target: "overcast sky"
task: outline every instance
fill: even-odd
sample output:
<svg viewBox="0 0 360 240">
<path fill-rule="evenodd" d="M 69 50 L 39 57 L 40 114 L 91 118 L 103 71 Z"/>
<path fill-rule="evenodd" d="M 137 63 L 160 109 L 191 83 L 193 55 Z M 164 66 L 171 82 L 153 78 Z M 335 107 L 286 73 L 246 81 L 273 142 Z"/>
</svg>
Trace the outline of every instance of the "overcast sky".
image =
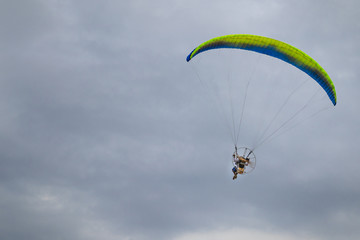
<svg viewBox="0 0 360 240">
<path fill-rule="evenodd" d="M 197 0 L 120 0 L 0 0 L 0 238 L 8 240 L 42 240 L 53 239 L 106 240 L 121 239 L 134 240 L 235 239 L 360 239 L 360 164 L 359 160 L 360 126 L 360 81 L 360 2 L 356 0 L 291 1 L 285 0 L 254 1 L 250 0 L 207 1 Z M 234 145 L 225 123 L 216 111 L 202 82 L 207 76 L 207 70 L 218 71 L 215 67 L 206 67 L 206 53 L 187 64 L 185 60 L 190 51 L 202 42 L 214 37 L 234 33 L 256 34 L 273 38 L 289 43 L 306 52 L 324 67 L 336 86 L 338 103 L 334 108 L 325 97 L 326 110 L 306 118 L 305 122 L 268 141 L 256 150 L 257 168 L 251 173 L 232 181 L 231 160 Z M 245 53 L 242 61 L 236 63 L 251 80 L 249 98 L 259 93 L 255 99 L 279 103 L 303 80 L 319 89 L 306 74 L 278 60 Z M 249 112 L 238 144 L 252 144 L 243 139 L 256 135 L 260 121 L 270 119 L 264 106 L 254 104 Z M 278 79 L 281 84 L 279 92 L 270 86 Z M 288 87 L 286 79 L 300 79 Z M 262 78 L 270 79 L 268 84 L 262 84 Z M 306 100 L 314 93 L 304 93 Z"/>
</svg>

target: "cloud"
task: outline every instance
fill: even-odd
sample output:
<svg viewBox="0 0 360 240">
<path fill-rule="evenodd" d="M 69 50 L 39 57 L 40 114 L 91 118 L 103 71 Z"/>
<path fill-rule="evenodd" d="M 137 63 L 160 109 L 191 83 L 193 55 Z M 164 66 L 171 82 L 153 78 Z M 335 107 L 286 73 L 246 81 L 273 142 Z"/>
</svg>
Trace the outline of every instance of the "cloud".
<svg viewBox="0 0 360 240">
<path fill-rule="evenodd" d="M 309 239 L 314 239 L 312 240 L 319 239 L 305 234 L 304 235 L 300 234 L 295 236 L 293 234 L 279 233 L 274 232 L 270 231 L 258 231 L 250 229 L 235 228 L 233 229 L 224 229 L 217 231 L 200 232 L 184 234 L 185 235 L 175 238 L 175 240 L 192 239 L 196 239 L 200 240 L 205 239 L 211 240 L 216 239 L 232 239 L 236 238 L 259 239 L 285 239 L 289 240 L 304 239 L 304 238 Z"/>
<path fill-rule="evenodd" d="M 0 207 L 0 239 L 203 239 L 236 237 L 290 239 L 358 239 L 359 206 L 357 146 L 359 127 L 357 66 L 359 58 L 357 49 L 359 34 L 356 22 L 358 3 L 354 1 L 343 3 L 335 1 L 301 2 L 267 1 L 256 3 L 252 1 L 152 1 L 92 1 L 0 1 L 2 53 L 0 57 Z M 252 33 L 280 39 L 303 49 L 323 65 L 334 81 L 338 95 L 338 105 L 333 109 L 324 111 L 264 144 L 256 150 L 257 169 L 233 182 L 231 170 L 232 140 L 225 123 L 210 101 L 191 64 L 185 61 L 186 56 L 197 44 L 216 36 L 230 33 Z M 293 78 L 305 80 L 306 76 L 279 62 L 248 55 L 250 60 L 232 66 L 248 77 L 257 62 L 250 91 L 256 91 L 253 97 L 272 106 L 256 111 L 256 105 L 245 113 L 253 117 L 244 122 L 239 142 L 250 145 L 266 125 L 260 122 L 269 118 L 263 111 L 277 108 L 275 102 L 287 97 L 279 92 L 295 87 L 286 81 Z M 269 84 L 279 79 L 274 96 L 269 97 L 269 85 L 261 84 L 260 79 L 268 79 Z M 309 94 L 306 90 L 292 100 L 293 105 Z"/>
</svg>

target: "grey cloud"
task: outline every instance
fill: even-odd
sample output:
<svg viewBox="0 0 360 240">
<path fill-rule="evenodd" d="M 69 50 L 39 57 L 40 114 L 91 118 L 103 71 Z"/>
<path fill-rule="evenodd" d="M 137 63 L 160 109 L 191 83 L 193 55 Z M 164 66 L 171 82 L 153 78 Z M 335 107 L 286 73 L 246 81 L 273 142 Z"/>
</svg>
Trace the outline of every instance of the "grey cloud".
<svg viewBox="0 0 360 240">
<path fill-rule="evenodd" d="M 358 239 L 359 206 L 357 147 L 359 128 L 357 66 L 359 59 L 357 48 L 359 26 L 355 23 L 359 5 L 355 0 L 344 3 L 333 1 L 301 2 L 295 1 L 269 1 L 257 3 L 250 1 L 211 2 L 207 1 L 125 1 L 120 2 L 112 1 L 1 1 L 0 45 L 4 50 L 0 58 L 0 133 L 0 235 L 3 239 L 173 239 L 185 233 L 241 227 L 263 231 L 271 231 L 295 235 L 304 233 L 319 239 Z M 258 160 L 256 171 L 235 181 L 231 180 L 231 157 L 233 146 L 225 125 L 212 105 L 191 64 L 185 61 L 186 55 L 198 44 L 212 37 L 231 33 L 251 33 L 277 38 L 303 49 L 325 66 L 334 81 L 338 94 L 338 104 L 335 108 L 321 113 L 260 147 L 256 152 Z M 254 57 L 251 61 L 262 63 L 254 76 L 269 79 L 270 74 L 305 77 L 280 63 Z M 262 114 L 253 109 L 246 114 L 256 117 L 245 122 L 241 143 L 245 143 L 258 129 Z M 260 100 L 269 93 L 256 79 L 251 83 Z M 273 101 L 280 101 L 287 96 L 276 94 Z M 282 76 L 278 82 L 285 82 L 286 77 Z"/>
</svg>

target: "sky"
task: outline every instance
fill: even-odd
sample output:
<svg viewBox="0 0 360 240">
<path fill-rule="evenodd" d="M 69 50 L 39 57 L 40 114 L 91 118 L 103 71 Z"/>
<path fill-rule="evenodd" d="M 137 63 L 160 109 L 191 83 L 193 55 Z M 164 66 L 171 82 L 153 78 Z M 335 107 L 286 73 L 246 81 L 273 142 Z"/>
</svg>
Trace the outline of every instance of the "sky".
<svg viewBox="0 0 360 240">
<path fill-rule="evenodd" d="M 227 0 L 217 1 L 189 0 L 121 0 L 61 0 L 0 0 L 0 238 L 10 240 L 74 239 L 101 240 L 123 239 L 128 240 L 232 239 L 236 238 L 293 240 L 302 239 L 360 239 L 360 164 L 357 151 L 360 140 L 359 76 L 360 50 L 360 2 L 356 0 L 307 0 L 303 1 L 283 0 Z M 230 78 L 229 70 L 220 73 L 217 63 L 207 61 L 208 57 L 218 60 L 221 53 L 203 53 L 188 63 L 185 58 L 197 45 L 214 37 L 240 33 L 260 35 L 284 41 L 305 51 L 324 67 L 336 86 L 338 104 L 334 107 L 307 75 L 279 60 L 238 51 L 241 60 L 226 62 L 241 73 L 230 72 L 234 76 L 241 78 L 242 87 L 232 86 L 231 90 L 241 101 L 246 93 L 253 102 L 247 106 L 238 145 L 253 147 L 251 140 L 284 100 L 296 85 L 304 81 L 311 91 L 301 88 L 289 106 L 299 107 L 310 99 L 310 106 L 318 102 L 311 99 L 314 91 L 321 100 L 315 116 L 311 112 L 295 121 L 293 127 L 268 141 L 255 150 L 257 163 L 255 171 L 232 181 L 231 161 L 234 145 L 224 120 L 214 106 L 214 95 L 207 90 L 205 80 L 219 74 L 220 78 Z M 239 114 L 242 104 L 236 103 L 233 109 Z M 269 103 L 272 108 L 257 104 L 257 100 Z M 223 81 L 221 85 L 225 90 L 229 86 Z M 243 84 L 250 82 L 247 92 Z M 211 89 L 221 93 L 216 85 Z"/>
</svg>

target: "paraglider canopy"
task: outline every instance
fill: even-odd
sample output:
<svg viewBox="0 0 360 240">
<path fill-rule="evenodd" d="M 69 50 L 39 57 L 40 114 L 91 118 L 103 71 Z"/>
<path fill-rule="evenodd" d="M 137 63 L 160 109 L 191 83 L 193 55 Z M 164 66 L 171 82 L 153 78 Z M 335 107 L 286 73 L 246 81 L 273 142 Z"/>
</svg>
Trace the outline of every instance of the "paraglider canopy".
<svg viewBox="0 0 360 240">
<path fill-rule="evenodd" d="M 296 67 L 306 73 L 318 83 L 324 90 L 334 105 L 336 105 L 337 101 L 335 87 L 329 76 L 323 68 L 314 60 L 309 56 L 300 50 L 286 43 L 273 39 L 256 35 L 240 34 L 233 35 L 227 35 L 211 39 L 201 44 L 197 47 L 187 56 L 186 60 L 189 61 L 198 54 L 209 50 L 221 48 L 230 48 L 248 50 L 268 55 L 282 60 Z"/>
</svg>

